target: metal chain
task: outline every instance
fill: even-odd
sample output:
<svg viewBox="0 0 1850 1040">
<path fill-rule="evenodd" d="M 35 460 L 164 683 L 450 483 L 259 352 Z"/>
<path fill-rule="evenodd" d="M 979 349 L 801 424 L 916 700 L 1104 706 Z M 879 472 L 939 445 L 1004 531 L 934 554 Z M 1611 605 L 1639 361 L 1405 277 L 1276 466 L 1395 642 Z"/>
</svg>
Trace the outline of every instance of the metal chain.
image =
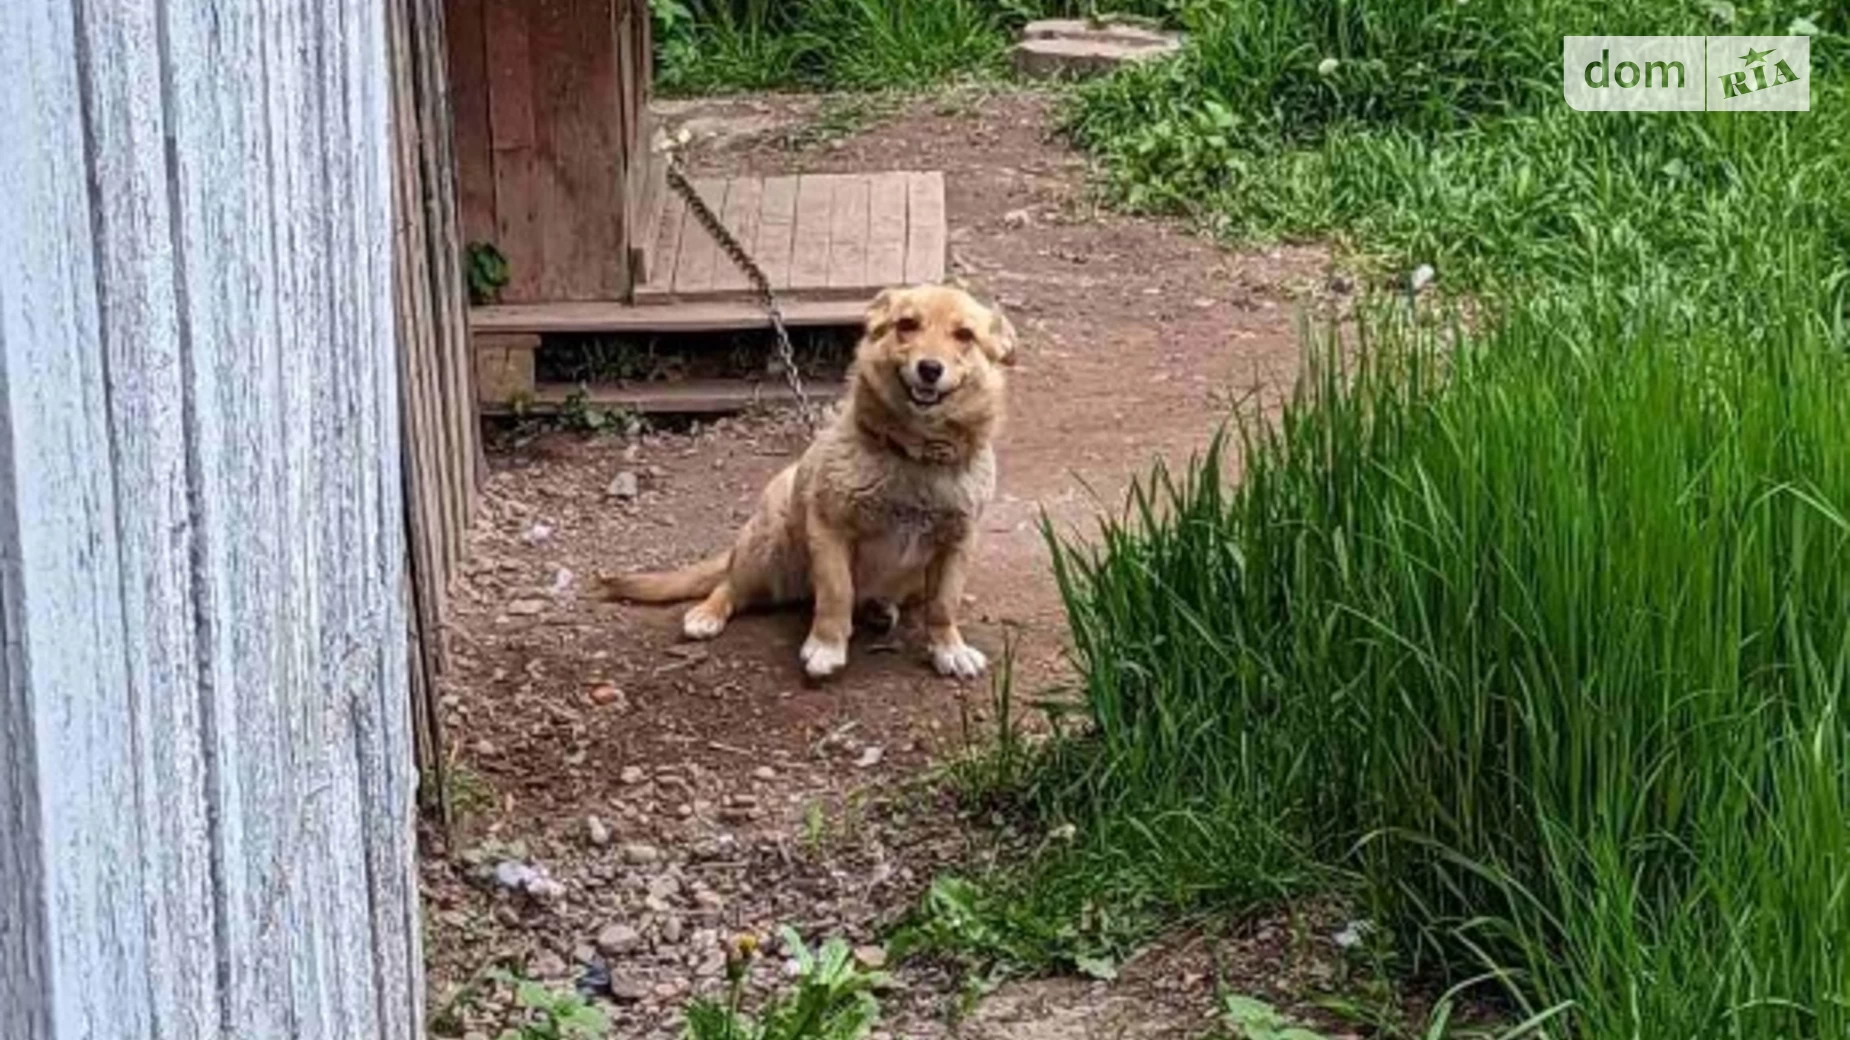
<svg viewBox="0 0 1850 1040">
<path fill-rule="evenodd" d="M 679 151 L 670 144 L 664 149 L 667 155 L 666 182 L 682 197 L 695 217 L 751 283 L 770 321 L 785 380 L 794 398 L 802 420 L 813 429 L 819 417 L 808 395 L 795 358 L 794 350 L 778 299 L 765 273 L 714 213 L 683 173 Z"/>
</svg>

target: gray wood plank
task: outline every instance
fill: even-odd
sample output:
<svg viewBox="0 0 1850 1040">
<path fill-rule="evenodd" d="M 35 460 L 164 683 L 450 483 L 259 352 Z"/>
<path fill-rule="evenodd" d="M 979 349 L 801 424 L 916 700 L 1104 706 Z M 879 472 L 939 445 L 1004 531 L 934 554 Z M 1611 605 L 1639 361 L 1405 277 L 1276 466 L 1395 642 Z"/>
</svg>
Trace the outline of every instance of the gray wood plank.
<svg viewBox="0 0 1850 1040">
<path fill-rule="evenodd" d="M 833 196 L 831 215 L 828 286 L 837 289 L 852 289 L 867 286 L 870 183 L 866 176 L 859 175 L 846 178 L 837 184 Z"/>
<path fill-rule="evenodd" d="M 684 218 L 680 252 L 675 271 L 672 290 L 675 295 L 704 293 L 711 289 L 717 262 L 721 262 L 717 243 L 689 207 Z M 723 214 L 730 181 L 713 178 L 692 179 L 691 184 L 708 209 L 715 214 Z"/>
<path fill-rule="evenodd" d="M 0 296 L 0 851 L 0 995 L 9 1040 L 334 1036 L 399 1040 L 422 1034 L 412 847 L 400 468 L 383 7 L 366 0 L 250 6 L 231 0 L 173 0 L 157 7 L 49 0 L 0 19 L 0 54 L 17 88 L 0 96 L 0 115 L 24 146 L 0 148 L 0 177 L 15 204 L 0 210 L 0 247 L 24 264 Z M 263 76 L 223 76 L 224 68 L 262 68 Z"/>
<path fill-rule="evenodd" d="M 726 191 L 726 203 L 721 222 L 749 253 L 755 244 L 760 224 L 764 187 L 763 179 L 753 177 L 733 178 Z M 716 291 L 737 291 L 745 289 L 750 284 L 744 271 L 722 250 L 715 262 L 712 288 Z"/>
<path fill-rule="evenodd" d="M 870 175 L 869 228 L 864 284 L 875 287 L 895 286 L 905 280 L 908 213 L 909 179 L 906 172 L 887 172 Z"/>
<path fill-rule="evenodd" d="M 941 282 L 945 272 L 948 237 L 943 173 L 936 171 L 913 172 L 909 175 L 908 232 L 905 279 L 909 284 Z"/>
<path fill-rule="evenodd" d="M 774 288 L 783 289 L 789 286 L 792 260 L 791 253 L 795 227 L 798 181 L 797 177 L 771 177 L 764 180 L 760 212 L 760 220 L 754 248 L 754 255 Z"/>
<path fill-rule="evenodd" d="M 844 178 L 834 175 L 803 175 L 798 180 L 795 228 L 792 249 L 789 287 L 794 290 L 828 286 L 829 264 L 833 194 L 836 183 Z"/>
</svg>

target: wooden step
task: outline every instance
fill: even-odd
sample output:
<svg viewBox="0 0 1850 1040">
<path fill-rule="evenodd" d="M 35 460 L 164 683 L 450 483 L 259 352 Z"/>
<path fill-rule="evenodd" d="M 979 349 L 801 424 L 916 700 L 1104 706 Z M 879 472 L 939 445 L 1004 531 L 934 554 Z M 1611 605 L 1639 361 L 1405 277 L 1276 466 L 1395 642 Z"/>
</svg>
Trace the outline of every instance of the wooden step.
<svg viewBox="0 0 1850 1040">
<path fill-rule="evenodd" d="M 763 308 L 753 300 L 631 305 L 615 302 L 569 302 L 474 307 L 470 312 L 470 327 L 476 333 L 686 333 L 769 328 L 769 320 Z M 865 299 L 795 300 L 783 304 L 786 324 L 792 327 L 849 327 L 861 325 L 871 293 Z"/>
<path fill-rule="evenodd" d="M 531 414 L 555 414 L 576 400 L 591 407 L 624 409 L 644 414 L 718 414 L 739 412 L 755 407 L 792 405 L 796 400 L 782 380 L 756 382 L 728 379 L 704 379 L 675 382 L 585 385 L 552 383 L 538 383 L 530 394 L 507 400 L 481 402 L 483 413 L 492 415 Z M 819 406 L 840 398 L 844 385 L 838 380 L 805 382 L 810 399 Z"/>
<path fill-rule="evenodd" d="M 939 171 L 891 171 L 876 173 L 694 179 L 690 184 L 717 218 L 761 268 L 776 292 L 793 292 L 819 299 L 870 300 L 879 290 L 896 285 L 937 282 L 944 278 L 948 251 L 944 174 Z M 635 287 L 636 302 L 735 300 L 748 293 L 746 278 L 677 193 L 670 188 L 659 212 L 648 217 L 644 233 L 651 235 L 647 278 Z"/>
</svg>

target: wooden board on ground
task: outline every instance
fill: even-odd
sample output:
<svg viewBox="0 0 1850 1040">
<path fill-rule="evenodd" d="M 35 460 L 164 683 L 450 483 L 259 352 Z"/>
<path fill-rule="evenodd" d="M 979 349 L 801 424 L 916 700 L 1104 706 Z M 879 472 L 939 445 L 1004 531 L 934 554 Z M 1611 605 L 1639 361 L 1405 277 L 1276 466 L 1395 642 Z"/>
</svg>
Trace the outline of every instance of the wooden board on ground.
<svg viewBox="0 0 1850 1040">
<path fill-rule="evenodd" d="M 869 174 L 824 174 L 698 182 L 701 195 L 762 267 L 774 290 L 796 300 L 867 300 L 884 288 L 901 283 L 941 281 L 945 275 L 948 243 L 943 174 L 936 171 L 892 171 Z M 637 287 L 636 303 L 646 305 L 751 299 L 749 283 L 671 189 L 656 236 L 649 281 Z"/>
<path fill-rule="evenodd" d="M 698 303 L 669 303 L 634 306 L 617 303 L 593 302 L 484 306 L 470 309 L 470 327 L 476 333 L 687 333 L 768 328 L 770 323 L 763 308 L 753 301 L 739 300 Z M 863 320 L 865 301 L 858 299 L 794 300 L 784 306 L 785 323 L 793 327 L 857 326 Z"/>
<path fill-rule="evenodd" d="M 577 384 L 538 384 L 531 395 L 515 402 L 482 400 L 484 414 L 549 414 L 581 401 L 586 406 L 625 409 L 645 414 L 711 414 L 740 412 L 756 407 L 793 405 L 794 397 L 782 381 L 749 382 L 730 378 L 666 383 L 643 383 L 581 386 Z M 810 381 L 805 388 L 812 401 L 819 405 L 839 398 L 844 386 L 838 381 Z"/>
</svg>

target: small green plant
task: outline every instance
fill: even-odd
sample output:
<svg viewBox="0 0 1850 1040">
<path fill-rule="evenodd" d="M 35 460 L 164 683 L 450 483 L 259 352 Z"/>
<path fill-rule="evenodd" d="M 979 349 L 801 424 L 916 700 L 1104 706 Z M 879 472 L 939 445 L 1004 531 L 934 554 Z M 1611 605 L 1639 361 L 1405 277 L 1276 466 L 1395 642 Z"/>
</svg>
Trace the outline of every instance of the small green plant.
<svg viewBox="0 0 1850 1040">
<path fill-rule="evenodd" d="M 470 242 L 466 248 L 467 283 L 471 304 L 480 306 L 497 303 L 502 289 L 506 286 L 510 277 L 509 263 L 504 255 L 492 242 Z"/>
<path fill-rule="evenodd" d="M 1269 1004 L 1253 998 L 1230 994 L 1222 998 L 1221 1017 L 1224 1025 L 1231 1030 L 1233 1040 L 1329 1040 L 1324 1035 L 1295 1025 L 1285 1016 Z"/>
<path fill-rule="evenodd" d="M 793 929 L 785 927 L 779 933 L 797 963 L 798 972 L 793 988 L 770 1002 L 755 1018 L 742 1011 L 743 996 L 749 965 L 758 953 L 757 938 L 747 935 L 734 941 L 727 958 L 728 988 L 723 1002 L 697 997 L 685 1010 L 687 1040 L 861 1040 L 879 1019 L 880 1009 L 873 992 L 887 984 L 886 975 L 862 970 L 855 964 L 849 947 L 839 938 L 830 938 L 818 952 L 812 952 Z"/>
<path fill-rule="evenodd" d="M 612 432 L 629 434 L 642 429 L 642 420 L 634 411 L 618 406 L 601 406 L 590 401 L 588 387 L 581 386 L 562 401 L 558 414 L 559 423 L 563 428 L 589 433 Z"/>
<path fill-rule="evenodd" d="M 575 992 L 554 992 L 531 980 L 503 970 L 496 970 L 490 974 L 497 981 L 512 988 L 518 1009 L 518 1022 L 500 1033 L 499 1040 L 600 1040 L 608 1034 L 609 1024 L 606 1015 Z"/>
</svg>

